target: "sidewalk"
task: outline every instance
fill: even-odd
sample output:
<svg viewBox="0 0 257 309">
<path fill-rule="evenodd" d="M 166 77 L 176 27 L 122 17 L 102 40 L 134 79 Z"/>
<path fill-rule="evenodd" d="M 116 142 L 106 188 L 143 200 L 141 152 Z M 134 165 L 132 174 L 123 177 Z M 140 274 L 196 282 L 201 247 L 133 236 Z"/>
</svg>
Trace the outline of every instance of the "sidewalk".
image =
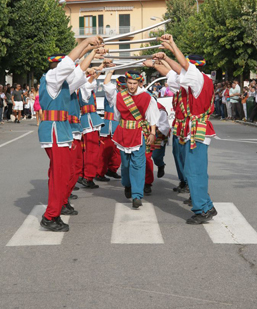
<svg viewBox="0 0 257 309">
<path fill-rule="evenodd" d="M 253 127 L 257 127 L 257 122 L 253 122 L 253 123 L 248 121 L 238 120 L 224 120 L 226 119 L 222 120 L 223 121 L 230 121 L 238 123 L 242 125 L 252 126 Z M 213 115 L 213 114 L 209 117 L 212 119 L 214 119 L 219 120 L 220 116 L 218 115 Z"/>
</svg>

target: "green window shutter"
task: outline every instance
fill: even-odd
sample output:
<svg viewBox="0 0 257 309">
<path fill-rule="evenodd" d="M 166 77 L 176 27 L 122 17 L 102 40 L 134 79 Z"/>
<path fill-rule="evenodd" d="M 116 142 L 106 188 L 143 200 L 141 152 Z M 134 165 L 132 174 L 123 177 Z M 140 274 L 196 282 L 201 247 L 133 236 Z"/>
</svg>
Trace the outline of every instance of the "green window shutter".
<svg viewBox="0 0 257 309">
<path fill-rule="evenodd" d="M 97 31 L 96 24 L 96 16 L 92 16 L 92 21 L 93 31 L 93 35 L 95 35 Z"/>
<path fill-rule="evenodd" d="M 82 17 L 79 17 L 79 33 L 80 35 L 84 35 L 84 16 L 80 16 Z"/>
</svg>

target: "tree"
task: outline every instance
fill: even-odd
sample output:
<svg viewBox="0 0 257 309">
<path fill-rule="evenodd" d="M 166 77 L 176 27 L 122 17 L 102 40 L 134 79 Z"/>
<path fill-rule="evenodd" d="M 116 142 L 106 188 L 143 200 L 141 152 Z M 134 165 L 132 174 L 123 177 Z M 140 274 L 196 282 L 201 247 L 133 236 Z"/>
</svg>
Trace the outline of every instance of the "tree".
<svg viewBox="0 0 257 309">
<path fill-rule="evenodd" d="M 182 33 L 183 40 L 182 47 L 185 51 L 191 44 L 192 50 L 204 54 L 207 62 L 214 68 L 219 68 L 225 71 L 228 71 L 235 76 L 241 75 L 245 72 L 255 69 L 257 65 L 257 55 L 256 50 L 257 44 L 257 32 L 256 27 L 257 15 L 257 0 L 206 0 L 201 6 L 200 13 L 190 18 Z"/>
<path fill-rule="evenodd" d="M 66 16 L 63 8 L 59 6 L 58 1 L 52 0 L 36 0 L 32 1 L 28 0 L 16 0 L 14 1 L 10 1 L 9 9 L 11 10 L 11 14 L 9 24 L 13 29 L 13 33 L 9 38 L 12 44 L 6 55 L 2 60 L 6 67 L 12 72 L 21 73 L 34 72 L 40 77 L 47 67 L 47 57 L 52 54 L 60 52 L 65 53 L 69 52 L 75 45 L 75 39 L 70 27 L 68 27 L 69 20 Z"/>
</svg>

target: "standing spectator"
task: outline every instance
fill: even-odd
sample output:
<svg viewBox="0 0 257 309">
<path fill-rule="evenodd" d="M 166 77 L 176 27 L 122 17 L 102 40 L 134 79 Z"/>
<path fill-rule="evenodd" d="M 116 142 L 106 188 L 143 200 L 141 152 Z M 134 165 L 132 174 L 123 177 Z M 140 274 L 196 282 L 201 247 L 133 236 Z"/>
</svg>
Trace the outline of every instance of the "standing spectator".
<svg viewBox="0 0 257 309">
<path fill-rule="evenodd" d="M 31 113 L 31 119 L 36 118 L 35 115 L 34 109 L 35 93 L 35 88 L 33 87 L 31 87 L 31 91 L 29 93 L 29 102 L 30 108 L 29 106 Z"/>
<path fill-rule="evenodd" d="M 40 84 L 36 85 L 35 90 L 35 96 L 34 107 L 33 105 L 34 110 L 36 113 L 37 126 L 39 126 L 39 122 L 41 118 L 42 113 L 42 109 L 40 105 L 39 98 L 39 91 L 40 85 L 38 85 Z"/>
<path fill-rule="evenodd" d="M 6 91 L 7 108 L 7 121 L 11 120 L 11 117 L 13 105 L 11 91 L 11 87 L 8 87 Z"/>
<path fill-rule="evenodd" d="M 242 119 L 245 121 L 247 120 L 247 100 L 249 96 L 248 91 L 250 90 L 246 87 L 243 87 L 243 92 L 241 96 L 241 102 L 243 106 L 244 116 L 246 116 Z"/>
<path fill-rule="evenodd" d="M 164 95 L 164 97 L 172 97 L 174 95 L 172 91 L 170 89 L 167 83 L 164 85 L 166 85 L 166 89 Z"/>
<path fill-rule="evenodd" d="M 226 119 L 231 120 L 232 118 L 232 111 L 231 104 L 230 100 L 229 91 L 231 87 L 231 85 L 227 80 L 226 84 L 225 89 L 223 93 L 223 95 L 225 99 L 226 103 L 227 117 Z"/>
<path fill-rule="evenodd" d="M 164 96 L 166 89 L 166 85 L 168 85 L 166 82 L 165 85 L 164 84 L 160 91 L 160 96 L 163 97 L 164 97 Z"/>
<path fill-rule="evenodd" d="M 240 94 L 238 91 L 238 88 L 235 82 L 233 82 L 232 85 L 232 87 L 229 92 L 230 99 L 232 110 L 232 116 L 235 121 L 236 117 L 236 112 L 238 113 L 240 121 L 243 117 L 242 116 L 240 102 L 239 104 Z"/>
<path fill-rule="evenodd" d="M 257 114 L 257 94 L 255 86 L 252 86 L 249 94 L 249 98 L 254 98 L 255 105 L 251 113 L 249 121 L 250 119 L 250 122 L 253 122 Z"/>
<path fill-rule="evenodd" d="M 221 112 L 220 108 L 221 102 L 222 92 L 223 88 L 222 90 L 222 85 L 223 84 L 219 83 L 216 85 L 215 92 L 215 103 L 214 101 L 215 107 L 215 111 L 216 115 L 217 115 L 221 116 Z"/>
<path fill-rule="evenodd" d="M 152 93 L 156 100 L 157 99 L 158 99 L 159 94 L 157 89 L 158 88 L 154 86 L 153 89 Z"/>
<path fill-rule="evenodd" d="M 0 124 L 4 124 L 3 119 L 3 115 L 4 101 L 6 98 L 5 93 L 3 91 L 3 85 L 0 85 Z"/>
<path fill-rule="evenodd" d="M 15 119 L 15 122 L 20 123 L 21 116 L 21 112 L 23 109 L 23 90 L 22 92 L 20 84 L 16 84 L 15 90 L 13 91 L 12 95 L 13 107 Z M 17 111 L 18 113 L 18 119 L 17 116 Z"/>
</svg>

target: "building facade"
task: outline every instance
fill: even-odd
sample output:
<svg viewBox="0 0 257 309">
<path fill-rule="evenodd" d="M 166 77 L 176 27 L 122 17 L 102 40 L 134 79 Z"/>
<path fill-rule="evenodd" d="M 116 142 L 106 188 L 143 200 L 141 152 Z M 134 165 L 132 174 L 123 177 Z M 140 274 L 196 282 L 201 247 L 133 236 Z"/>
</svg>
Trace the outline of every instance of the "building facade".
<svg viewBox="0 0 257 309">
<path fill-rule="evenodd" d="M 64 7 L 66 13 L 70 18 L 70 23 L 76 39 L 79 42 L 85 38 L 91 36 L 99 35 L 105 38 L 113 37 L 119 34 L 124 34 L 156 24 L 162 21 L 166 10 L 166 0 L 143 0 L 139 1 L 132 0 L 128 1 L 120 0 L 107 1 L 97 0 L 94 1 L 90 0 L 66 0 L 66 4 Z M 144 39 L 149 37 L 150 31 L 145 32 L 134 35 L 127 35 L 118 41 L 128 41 Z M 126 49 L 137 48 L 141 46 L 141 44 L 131 44 L 120 44 L 109 46 L 106 48 L 115 49 Z M 165 26 L 162 25 L 158 28 L 163 30 Z M 121 54 L 125 55 L 129 55 L 130 51 Z M 131 54 L 139 54 L 134 52 Z"/>
</svg>

